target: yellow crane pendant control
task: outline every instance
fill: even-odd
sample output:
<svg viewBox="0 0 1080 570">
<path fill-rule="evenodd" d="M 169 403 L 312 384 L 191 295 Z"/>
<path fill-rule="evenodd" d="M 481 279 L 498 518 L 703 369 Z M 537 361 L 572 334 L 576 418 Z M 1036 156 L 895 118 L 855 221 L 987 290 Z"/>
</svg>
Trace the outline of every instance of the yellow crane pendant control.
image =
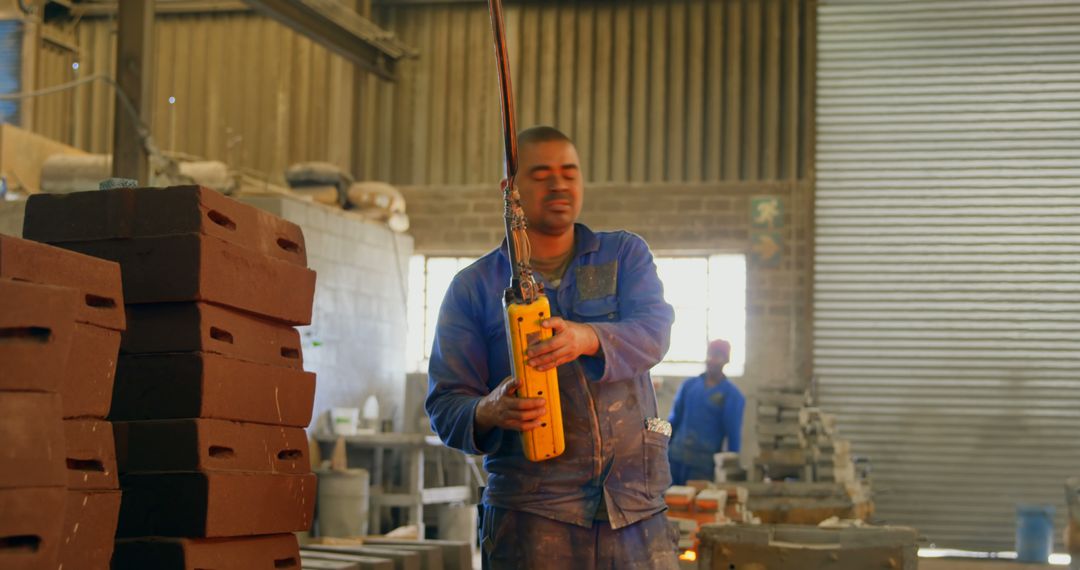
<svg viewBox="0 0 1080 570">
<path fill-rule="evenodd" d="M 565 447 L 557 369 L 553 368 L 543 372 L 537 370 L 527 364 L 525 352 L 530 344 L 551 338 L 553 331 L 542 327 L 540 323 L 551 316 L 548 298 L 542 295 L 530 304 L 510 303 L 506 306 L 507 328 L 515 378 L 519 379 L 518 397 L 544 398 L 546 402 L 546 414 L 540 418 L 541 426 L 522 433 L 524 453 L 527 459 L 534 462 L 547 460 L 562 455 Z"/>
<path fill-rule="evenodd" d="M 550 303 L 544 294 L 542 285 L 534 280 L 530 264 L 531 250 L 526 230 L 527 222 L 514 179 L 518 169 L 517 138 L 509 62 L 501 0 L 488 0 L 498 72 L 504 143 L 506 177 L 503 186 L 504 217 L 511 282 L 504 295 L 504 302 L 510 361 L 514 368 L 514 377 L 519 380 L 518 397 L 541 398 L 546 400 L 546 415 L 540 418 L 541 426 L 522 433 L 524 454 L 528 460 L 536 462 L 550 459 L 563 454 L 565 447 L 557 369 L 540 372 L 527 364 L 525 351 L 532 344 L 552 337 L 552 331 L 542 327 L 540 323 L 551 316 Z"/>
</svg>

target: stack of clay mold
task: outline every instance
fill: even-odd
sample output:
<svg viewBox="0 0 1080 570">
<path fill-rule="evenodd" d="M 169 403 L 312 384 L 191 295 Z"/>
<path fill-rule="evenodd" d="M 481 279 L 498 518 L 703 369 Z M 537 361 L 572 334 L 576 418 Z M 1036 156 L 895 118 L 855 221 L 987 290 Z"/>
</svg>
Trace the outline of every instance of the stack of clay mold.
<svg viewBox="0 0 1080 570">
<path fill-rule="evenodd" d="M 204 188 L 126 189 L 31 198 L 27 205 L 25 234 L 36 239 L 120 263 L 129 327 L 123 337 L 112 410 L 123 499 L 112 568 L 301 568 L 295 532 L 310 528 L 316 492 L 304 429 L 310 421 L 315 385 L 314 375 L 303 371 L 300 337 L 294 326 L 310 324 L 315 276 L 307 267 L 303 236 L 298 226 Z"/>
<path fill-rule="evenodd" d="M 0 236 L 0 392 L 0 437 L 5 441 L 5 452 L 0 455 L 0 511 L 7 515 L 0 518 L 0 567 L 8 569 L 31 568 L 83 568 L 97 570 L 109 568 L 120 503 L 113 436 L 110 423 L 105 420 L 109 411 L 121 332 L 125 326 L 119 265 L 108 261 L 14 237 Z"/>
</svg>

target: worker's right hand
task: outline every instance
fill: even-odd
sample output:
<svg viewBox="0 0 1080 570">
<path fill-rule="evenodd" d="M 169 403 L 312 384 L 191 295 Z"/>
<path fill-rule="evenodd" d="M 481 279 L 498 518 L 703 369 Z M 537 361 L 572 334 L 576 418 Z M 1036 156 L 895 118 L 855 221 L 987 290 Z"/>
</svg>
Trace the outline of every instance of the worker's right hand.
<svg viewBox="0 0 1080 570">
<path fill-rule="evenodd" d="M 545 398 L 519 398 L 515 394 L 518 388 L 518 381 L 512 377 L 508 377 L 480 401 L 475 410 L 475 428 L 478 436 L 486 433 L 495 427 L 512 430 L 527 431 L 540 427 L 541 422 L 540 418 L 547 413 Z"/>
</svg>

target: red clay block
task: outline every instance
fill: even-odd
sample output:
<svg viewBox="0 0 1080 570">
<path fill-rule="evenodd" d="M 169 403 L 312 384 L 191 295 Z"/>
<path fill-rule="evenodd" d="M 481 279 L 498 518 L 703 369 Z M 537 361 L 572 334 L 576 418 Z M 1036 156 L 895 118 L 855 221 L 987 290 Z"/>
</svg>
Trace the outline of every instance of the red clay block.
<svg viewBox="0 0 1080 570">
<path fill-rule="evenodd" d="M 110 491 L 70 491 L 66 492 L 66 502 L 64 515 L 63 538 L 59 553 L 60 569 L 108 570 L 114 546 L 114 538 L 118 520 L 122 493 L 118 490 Z"/>
<path fill-rule="evenodd" d="M 61 402 L 59 394 L 30 392 L 0 392 L 0 440 L 2 447 L 0 454 L 0 488 L 31 486 L 66 486 L 64 431 L 61 415 Z"/>
<path fill-rule="evenodd" d="M 116 451 L 112 424 L 106 421 L 93 419 L 70 419 L 63 422 L 65 438 L 67 477 L 67 485 L 69 489 L 84 490 L 114 490 L 119 488 L 117 472 Z"/>
<path fill-rule="evenodd" d="M 8 278 L 21 281 L 74 288 L 80 292 L 78 312 L 75 320 L 115 330 L 123 330 L 125 325 L 120 269 L 116 263 L 33 241 L 0 235 L 0 278 Z"/>
<path fill-rule="evenodd" d="M 170 570 L 300 570 L 301 564 L 297 539 L 291 534 L 276 535 L 241 538 L 210 539 L 164 538 L 121 539 L 116 542 L 111 570 L 145 570 L 149 569 Z"/>
<path fill-rule="evenodd" d="M 268 473 L 302 474 L 311 472 L 308 442 L 305 430 L 301 428 L 276 426 L 209 419 L 181 419 L 114 423 L 117 457 L 120 473 L 198 471 L 234 471 Z"/>
<path fill-rule="evenodd" d="M 121 339 L 121 332 L 81 323 L 75 323 L 74 336 L 66 374 L 61 382 L 60 391 L 63 397 L 63 414 L 65 418 L 87 417 L 106 418 L 111 404 L 113 386 Z"/>
<path fill-rule="evenodd" d="M 309 269 L 251 251 L 211 236 L 189 234 L 184 235 L 87 242 L 71 242 L 63 244 L 65 248 L 119 262 L 121 266 L 125 303 L 131 304 L 196 301 L 213 302 L 291 324 L 310 325 L 315 279 L 315 273 Z"/>
<path fill-rule="evenodd" d="M 74 321 L 79 295 L 75 289 L 27 283 L 0 278 L 0 361 L 2 368 L 0 375 L 0 390 L 20 390 L 54 392 L 59 390 L 61 379 L 65 376 L 74 335 Z"/>
<path fill-rule="evenodd" d="M 257 364 L 205 353 L 186 353 L 165 355 L 121 356 L 110 417 L 113 421 L 194 418 L 208 418 L 300 427 L 305 427 L 310 423 L 315 391 L 315 375 L 301 370 Z"/>
<path fill-rule="evenodd" d="M 59 546 L 61 542 L 65 496 L 66 490 L 62 487 L 25 487 L 12 489 L 0 489 L 0 566 L 5 570 L 57 570 Z"/>
<path fill-rule="evenodd" d="M 196 186 L 178 186 L 166 188 L 118 189 L 107 192 L 94 191 L 62 195 L 34 195 L 27 203 L 23 233 L 28 238 L 50 243 L 143 237 L 196 233 L 213 236 L 246 248 L 299 265 L 306 265 L 306 251 L 302 231 L 297 225 L 251 206 L 229 198 L 216 191 Z"/>
<path fill-rule="evenodd" d="M 301 369 L 303 364 L 300 336 L 294 327 L 258 318 L 252 315 L 205 303 L 169 303 L 157 305 L 132 305 L 128 307 L 129 327 L 122 337 L 121 351 L 126 354 L 142 354 L 176 352 L 207 352 L 264 364 Z"/>
<path fill-rule="evenodd" d="M 228 473 L 209 473 L 132 474 L 121 477 L 123 496 L 117 536 L 123 538 L 143 536 L 158 536 L 215 538 L 304 531 L 311 526 L 316 490 L 316 475 L 286 475 Z"/>
</svg>

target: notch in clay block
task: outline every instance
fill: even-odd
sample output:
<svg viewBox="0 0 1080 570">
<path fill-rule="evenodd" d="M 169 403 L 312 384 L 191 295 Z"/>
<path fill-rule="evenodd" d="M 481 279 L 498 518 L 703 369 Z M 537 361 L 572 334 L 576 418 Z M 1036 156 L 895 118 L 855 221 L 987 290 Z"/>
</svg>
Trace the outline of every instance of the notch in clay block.
<svg viewBox="0 0 1080 570">
<path fill-rule="evenodd" d="M 116 454 L 113 425 L 109 422 L 95 419 L 68 419 L 63 422 L 65 435 L 67 478 L 68 489 L 78 490 L 114 490 L 119 488 Z"/>
</svg>

